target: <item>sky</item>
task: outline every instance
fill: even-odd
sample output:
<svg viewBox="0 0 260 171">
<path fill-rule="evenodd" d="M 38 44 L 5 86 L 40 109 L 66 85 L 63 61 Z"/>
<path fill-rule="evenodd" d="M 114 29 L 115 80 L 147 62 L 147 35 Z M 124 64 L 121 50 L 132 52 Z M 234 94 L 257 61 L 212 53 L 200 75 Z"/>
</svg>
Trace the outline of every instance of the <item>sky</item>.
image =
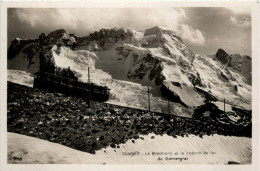
<svg viewBox="0 0 260 171">
<path fill-rule="evenodd" d="M 47 34 L 58 29 L 64 29 L 79 36 L 86 36 L 95 31 L 98 31 L 103 28 L 128 28 L 138 31 L 142 31 L 157 26 L 162 26 L 170 29 L 174 31 L 181 37 L 184 42 L 194 53 L 203 54 L 215 54 L 220 47 L 228 53 L 239 53 L 251 56 L 251 13 L 249 8 L 235 8 L 209 7 L 169 8 L 164 7 L 162 8 L 83 8 L 79 9 L 71 8 L 12 8 L 8 9 L 8 46 L 13 39 L 18 37 L 23 39 L 36 38 L 43 32 Z"/>
</svg>

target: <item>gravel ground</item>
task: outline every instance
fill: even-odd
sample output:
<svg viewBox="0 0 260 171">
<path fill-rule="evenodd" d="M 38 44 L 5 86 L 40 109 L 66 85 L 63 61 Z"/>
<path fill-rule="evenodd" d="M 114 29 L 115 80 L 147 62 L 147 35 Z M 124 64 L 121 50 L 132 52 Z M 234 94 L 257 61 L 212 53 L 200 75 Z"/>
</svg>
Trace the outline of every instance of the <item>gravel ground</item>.
<svg viewBox="0 0 260 171">
<path fill-rule="evenodd" d="M 203 118 L 199 120 L 174 116 L 165 114 L 155 113 L 102 103 L 93 102 L 89 108 L 85 99 L 51 92 L 44 90 L 36 89 L 8 82 L 8 132 L 12 132 L 30 136 L 65 145 L 72 148 L 94 154 L 98 150 L 105 147 L 120 148 L 119 144 L 122 144 L 131 138 L 133 143 L 138 139 L 142 139 L 141 135 L 147 135 L 151 133 L 158 135 L 167 134 L 174 137 L 179 136 L 188 136 L 192 134 L 203 138 L 203 135 L 211 135 L 216 134 L 230 136 L 236 136 L 251 137 L 251 124 L 246 127 L 238 125 L 232 125 L 222 124 L 209 118 Z"/>
</svg>

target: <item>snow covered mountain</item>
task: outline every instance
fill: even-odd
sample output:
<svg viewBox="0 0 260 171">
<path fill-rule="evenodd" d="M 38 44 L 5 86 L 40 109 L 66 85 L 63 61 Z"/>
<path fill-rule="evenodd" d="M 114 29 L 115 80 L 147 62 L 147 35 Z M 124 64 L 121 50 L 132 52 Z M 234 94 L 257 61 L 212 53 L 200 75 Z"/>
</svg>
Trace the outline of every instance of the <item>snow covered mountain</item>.
<svg viewBox="0 0 260 171">
<path fill-rule="evenodd" d="M 220 48 L 215 55 L 210 56 L 195 54 L 187 47 L 179 36 L 173 31 L 163 27 L 156 26 L 141 32 L 120 28 L 102 29 L 84 37 L 78 37 L 62 29 L 53 32 L 46 35 L 42 33 L 37 40 L 28 40 L 14 39 L 8 50 L 8 69 L 24 71 L 30 73 L 34 73 L 40 70 L 58 74 L 63 74 L 70 75 L 71 78 L 87 82 L 87 68 L 90 67 L 91 71 L 91 81 L 97 84 L 106 85 L 111 89 L 111 96 L 110 101 L 114 103 L 121 103 L 126 105 L 135 104 L 135 107 L 141 107 L 145 108 L 146 101 L 144 93 L 146 90 L 146 85 L 152 87 L 152 98 L 156 104 L 163 100 L 165 96 L 169 98 L 176 103 L 176 109 L 181 113 L 185 112 L 187 114 L 190 110 L 202 105 L 208 101 L 212 101 L 220 108 L 219 102 L 225 98 L 228 104 L 251 110 L 251 57 L 239 55 L 230 55 Z"/>
<path fill-rule="evenodd" d="M 223 49 L 219 49 L 214 57 L 218 60 L 224 65 L 225 65 L 230 69 L 233 71 L 238 73 L 245 77 L 246 80 L 245 81 L 247 84 L 252 85 L 252 68 L 251 57 L 246 55 L 236 54 L 227 54 Z"/>
</svg>

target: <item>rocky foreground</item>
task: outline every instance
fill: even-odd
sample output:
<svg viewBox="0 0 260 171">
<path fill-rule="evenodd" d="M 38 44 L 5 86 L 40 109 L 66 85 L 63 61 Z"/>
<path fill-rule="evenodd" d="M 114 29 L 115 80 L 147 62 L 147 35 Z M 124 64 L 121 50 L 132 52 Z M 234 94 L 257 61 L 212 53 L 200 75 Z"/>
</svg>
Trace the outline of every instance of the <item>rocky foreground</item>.
<svg viewBox="0 0 260 171">
<path fill-rule="evenodd" d="M 72 148 L 90 153 L 94 153 L 98 150 L 105 147 L 120 148 L 119 144 L 122 144 L 131 139 L 133 144 L 138 139 L 142 139 L 142 135 L 147 135 L 154 132 L 157 135 L 167 134 L 174 137 L 179 136 L 188 136 L 192 134 L 203 138 L 203 135 L 211 135 L 216 134 L 230 136 L 234 136 L 251 137 L 251 124 L 247 126 L 226 124 L 221 123 L 208 117 L 204 117 L 199 120 L 188 118 L 178 117 L 171 115 L 150 112 L 117 106 L 109 104 L 103 103 L 92 102 L 91 107 L 88 107 L 86 100 L 82 98 L 74 97 L 42 90 L 36 89 L 8 82 L 8 132 L 12 132 L 26 135 L 65 145 Z"/>
</svg>

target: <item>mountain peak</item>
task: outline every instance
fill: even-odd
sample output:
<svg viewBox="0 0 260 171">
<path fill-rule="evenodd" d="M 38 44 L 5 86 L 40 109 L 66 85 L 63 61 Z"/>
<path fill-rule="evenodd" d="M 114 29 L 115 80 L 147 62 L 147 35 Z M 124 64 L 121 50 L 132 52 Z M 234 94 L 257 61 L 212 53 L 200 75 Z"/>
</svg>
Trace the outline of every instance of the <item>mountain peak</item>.
<svg viewBox="0 0 260 171">
<path fill-rule="evenodd" d="M 220 50 L 219 48 L 216 54 L 216 59 L 217 59 L 223 64 L 227 64 L 228 63 L 230 59 L 230 55 L 224 51 L 224 50 L 220 48 Z"/>
<path fill-rule="evenodd" d="M 149 29 L 146 29 L 144 35 L 145 36 L 153 35 L 157 35 L 157 34 L 162 32 L 167 34 L 170 35 L 176 35 L 176 34 L 173 30 L 166 28 L 162 26 L 156 26 Z"/>
<path fill-rule="evenodd" d="M 51 38 L 58 39 L 64 36 L 65 35 L 69 35 L 69 32 L 64 29 L 60 29 L 55 31 L 54 31 L 48 34 L 47 37 Z"/>
<path fill-rule="evenodd" d="M 65 33 L 67 33 L 69 32 L 64 29 L 59 29 L 57 30 L 56 30 L 48 34 L 48 36 L 51 35 L 49 36 L 53 35 Z"/>
<path fill-rule="evenodd" d="M 227 54 L 226 51 L 221 48 L 220 47 L 217 51 L 217 53 L 222 53 Z"/>
</svg>

